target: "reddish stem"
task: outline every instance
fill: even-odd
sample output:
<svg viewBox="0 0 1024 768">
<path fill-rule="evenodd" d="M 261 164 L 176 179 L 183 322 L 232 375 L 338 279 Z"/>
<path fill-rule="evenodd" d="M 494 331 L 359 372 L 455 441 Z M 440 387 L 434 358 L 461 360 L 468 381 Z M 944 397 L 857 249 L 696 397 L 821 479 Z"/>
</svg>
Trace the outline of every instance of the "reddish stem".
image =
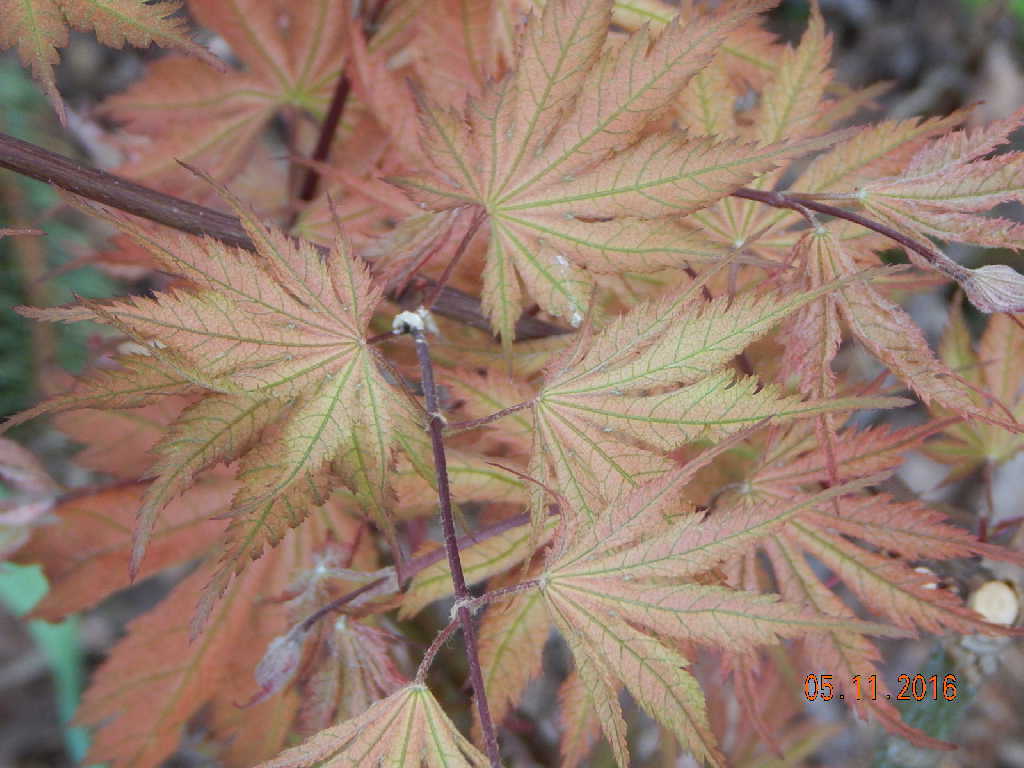
<svg viewBox="0 0 1024 768">
<path fill-rule="evenodd" d="M 39 180 L 87 199 L 149 220 L 189 234 L 208 236 L 229 245 L 252 251 L 255 247 L 238 218 L 146 187 L 115 175 L 87 167 L 60 155 L 0 133 L 0 167 Z M 491 323 L 482 313 L 479 299 L 445 285 L 433 308 L 437 313 L 472 327 L 491 332 Z M 568 329 L 525 315 L 516 324 L 517 339 L 540 338 L 568 333 Z M 403 306 L 418 306 L 420 300 L 414 295 L 402 297 L 391 296 Z M 428 288 L 435 283 L 428 278 L 420 277 Z"/>
<path fill-rule="evenodd" d="M 317 163 L 323 163 L 328 159 L 335 135 L 340 124 L 351 89 L 351 79 L 342 71 L 337 83 L 326 115 L 319 134 L 317 143 L 311 156 L 313 163 L 307 168 L 305 177 L 298 194 L 298 200 L 306 204 L 313 200 L 318 190 L 320 179 Z"/>
<path fill-rule="evenodd" d="M 414 339 L 416 352 L 421 371 L 422 387 L 429 420 L 428 426 L 436 472 L 436 480 L 445 549 L 449 564 L 456 602 L 461 602 L 472 598 L 463 572 L 455 526 L 447 468 L 447 462 L 443 436 L 445 421 L 440 409 L 428 344 L 423 330 L 414 328 L 410 332 Z M 464 640 L 471 684 L 474 690 L 486 752 L 493 768 L 500 768 L 500 755 L 494 725 L 490 714 L 479 657 L 476 629 L 470 608 L 464 604 L 457 609 L 457 616 Z"/>
<path fill-rule="evenodd" d="M 344 113 L 352 88 L 351 79 L 343 69 L 337 81 L 327 113 L 321 127 L 317 142 L 311 157 L 313 164 L 309 166 L 298 196 L 299 201 L 307 203 L 313 200 L 317 192 L 320 180 L 320 175 L 316 164 L 323 163 L 328 159 L 333 142 Z M 368 38 L 371 34 L 388 0 L 381 0 L 373 9 L 365 21 L 363 27 Z"/>
<path fill-rule="evenodd" d="M 449 622 L 435 638 L 424 654 L 415 677 L 416 682 L 422 684 L 425 679 L 427 673 L 441 647 L 449 640 L 459 626 L 459 619 L 457 618 Z"/>
<path fill-rule="evenodd" d="M 732 193 L 733 197 L 764 203 L 773 207 L 793 210 L 807 217 L 807 210 L 846 220 L 876 232 L 892 240 L 906 249 L 919 255 L 935 268 L 953 279 L 963 276 L 954 273 L 948 260 L 931 247 L 881 223 L 854 212 L 835 206 L 802 197 L 796 198 L 777 191 L 765 191 L 747 188 L 739 188 Z"/>
<path fill-rule="evenodd" d="M 345 594 L 328 603 L 317 610 L 301 622 L 300 626 L 302 631 L 307 631 L 313 627 L 318 621 L 327 615 L 338 610 L 346 604 L 354 600 L 360 596 L 370 591 L 384 582 L 387 577 L 381 577 Z"/>
</svg>

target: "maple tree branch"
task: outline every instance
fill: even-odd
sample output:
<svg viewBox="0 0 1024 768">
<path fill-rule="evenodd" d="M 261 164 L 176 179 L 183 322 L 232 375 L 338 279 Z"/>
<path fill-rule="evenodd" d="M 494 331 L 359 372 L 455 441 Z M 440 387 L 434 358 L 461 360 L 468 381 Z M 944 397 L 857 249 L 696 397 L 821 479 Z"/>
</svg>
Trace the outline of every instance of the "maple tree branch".
<svg viewBox="0 0 1024 768">
<path fill-rule="evenodd" d="M 733 192 L 731 196 L 763 203 L 773 207 L 793 210 L 805 216 L 808 210 L 852 222 L 887 237 L 906 249 L 919 255 L 937 270 L 954 279 L 964 277 L 956 271 L 957 265 L 931 247 L 884 224 L 852 211 L 802 196 L 797 197 L 774 191 L 766 191 L 747 188 L 739 188 Z"/>
<path fill-rule="evenodd" d="M 314 164 L 307 167 L 305 176 L 298 194 L 298 201 L 307 203 L 313 200 L 318 190 L 320 179 L 320 173 L 315 163 L 323 163 L 327 160 L 351 90 L 351 80 L 343 70 L 337 82 L 327 113 L 321 127 L 317 142 L 311 157 Z"/>
<path fill-rule="evenodd" d="M 254 246 L 236 217 L 213 210 L 152 189 L 106 172 L 89 168 L 66 157 L 0 132 L 0 167 L 47 183 L 82 197 L 187 233 L 207 235 L 227 244 L 252 250 Z"/>
<path fill-rule="evenodd" d="M 457 601 L 453 609 L 453 613 L 464 608 L 474 610 L 481 605 L 520 593 L 538 588 L 540 584 L 539 580 L 532 579 L 512 586 L 501 588 L 476 597 L 471 597 L 461 601 Z M 439 650 L 450 638 L 460 624 L 460 618 L 456 614 L 435 638 L 424 654 L 415 676 L 415 682 L 422 684 Z"/>
<path fill-rule="evenodd" d="M 316 164 L 323 163 L 328 159 L 333 142 L 344 113 L 352 88 L 352 82 L 343 65 L 324 120 L 321 127 L 317 142 L 311 157 L 313 164 L 308 167 L 298 197 L 299 202 L 307 203 L 313 200 L 318 190 L 320 179 L 320 174 Z M 383 11 L 388 0 L 381 0 L 374 7 L 364 22 L 363 26 L 368 41 Z"/>
<path fill-rule="evenodd" d="M 455 526 L 447 468 L 447 462 L 443 436 L 445 420 L 441 412 L 427 340 L 423 328 L 410 327 L 421 372 L 422 388 L 429 420 L 428 426 L 436 472 L 437 489 L 444 540 L 456 601 L 461 602 L 472 598 L 463 572 Z M 479 656 L 475 625 L 472 613 L 467 605 L 461 604 L 456 611 L 464 640 L 471 684 L 474 690 L 486 752 L 493 768 L 500 768 L 500 756 L 494 725 L 490 714 Z"/>
<path fill-rule="evenodd" d="M 325 616 L 338 610 L 346 604 L 377 587 L 386 581 L 388 577 L 380 577 L 329 602 L 311 614 L 299 624 L 301 631 L 307 631 Z"/>
<path fill-rule="evenodd" d="M 82 197 L 189 234 L 209 236 L 228 245 L 252 251 L 255 247 L 238 218 L 152 189 L 112 174 L 85 166 L 58 154 L 0 132 L 0 167 L 44 182 Z M 444 286 L 434 308 L 437 313 L 471 327 L 490 332 L 491 326 L 481 309 L 480 300 L 457 289 Z M 517 339 L 524 340 L 569 333 L 567 329 L 524 314 L 516 325 Z M 404 296 L 390 296 L 403 306 L 416 306 L 422 298 L 417 291 L 409 291 Z M 418 278 L 427 290 L 436 283 L 422 276 Z"/>
</svg>

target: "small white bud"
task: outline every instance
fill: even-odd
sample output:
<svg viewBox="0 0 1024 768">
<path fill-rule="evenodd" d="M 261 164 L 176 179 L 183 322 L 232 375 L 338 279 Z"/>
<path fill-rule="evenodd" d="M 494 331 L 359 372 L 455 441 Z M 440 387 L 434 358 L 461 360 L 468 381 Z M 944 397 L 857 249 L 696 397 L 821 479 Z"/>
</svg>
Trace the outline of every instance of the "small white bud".
<svg viewBox="0 0 1024 768">
<path fill-rule="evenodd" d="M 245 706 L 250 706 L 265 700 L 281 690 L 291 682 L 299 668 L 308 631 L 302 624 L 295 626 L 287 633 L 273 639 L 269 645 L 266 652 L 254 671 L 254 676 L 260 690 Z"/>
<path fill-rule="evenodd" d="M 392 325 L 392 332 L 398 335 L 414 331 L 423 331 L 425 327 L 424 319 L 418 313 L 409 311 L 404 311 L 395 316 Z"/>
<path fill-rule="evenodd" d="M 121 342 L 117 347 L 117 353 L 123 355 L 134 355 L 151 356 L 151 349 L 147 346 L 131 341 Z"/>
<path fill-rule="evenodd" d="M 417 313 L 423 323 L 426 332 L 435 335 L 440 335 L 439 329 L 429 309 L 422 306 L 417 309 Z"/>
</svg>

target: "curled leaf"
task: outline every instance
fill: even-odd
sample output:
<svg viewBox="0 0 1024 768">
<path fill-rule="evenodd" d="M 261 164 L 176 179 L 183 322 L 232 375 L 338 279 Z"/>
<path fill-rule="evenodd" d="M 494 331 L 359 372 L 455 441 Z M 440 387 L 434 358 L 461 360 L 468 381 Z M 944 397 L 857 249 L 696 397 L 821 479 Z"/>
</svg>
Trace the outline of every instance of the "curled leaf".
<svg viewBox="0 0 1024 768">
<path fill-rule="evenodd" d="M 254 676 L 260 690 L 243 706 L 247 707 L 262 702 L 281 690 L 294 679 L 302 660 L 306 637 L 309 633 L 309 628 L 301 622 L 283 635 L 274 638 L 270 643 L 266 652 L 254 671 Z"/>
<path fill-rule="evenodd" d="M 981 311 L 986 313 L 1003 312 L 1024 312 L 1024 277 L 1011 267 L 1004 265 L 989 265 L 969 271 L 969 275 L 959 282 L 972 304 Z"/>
</svg>

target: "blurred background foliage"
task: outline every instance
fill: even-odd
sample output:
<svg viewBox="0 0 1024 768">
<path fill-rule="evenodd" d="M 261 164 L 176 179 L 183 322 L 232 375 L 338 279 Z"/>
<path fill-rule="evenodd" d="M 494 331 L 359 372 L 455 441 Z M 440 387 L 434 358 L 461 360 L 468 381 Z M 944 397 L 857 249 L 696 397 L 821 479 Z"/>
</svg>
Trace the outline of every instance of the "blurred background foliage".
<svg viewBox="0 0 1024 768">
<path fill-rule="evenodd" d="M 21 237 L 0 239 L 0 305 L 6 310 L 21 304 L 50 305 L 70 302 L 75 295 L 97 297 L 113 295 L 116 285 L 111 279 L 92 266 L 67 270 L 68 264 L 95 244 L 82 227 L 81 217 L 61 210 L 59 194 L 47 184 L 4 172 L 0 184 L 0 220 L 6 226 L 45 227 L 46 237 Z M 68 371 L 79 371 L 87 356 L 87 340 L 97 327 L 82 324 L 41 327 L 5 310 L 0 327 L 0 417 L 30 406 L 36 396 L 35 388 L 44 367 L 55 363 Z M 0 61 L 0 131 L 59 152 L 72 151 L 66 141 L 62 140 L 47 102 L 16 61 L 8 57 Z"/>
</svg>

